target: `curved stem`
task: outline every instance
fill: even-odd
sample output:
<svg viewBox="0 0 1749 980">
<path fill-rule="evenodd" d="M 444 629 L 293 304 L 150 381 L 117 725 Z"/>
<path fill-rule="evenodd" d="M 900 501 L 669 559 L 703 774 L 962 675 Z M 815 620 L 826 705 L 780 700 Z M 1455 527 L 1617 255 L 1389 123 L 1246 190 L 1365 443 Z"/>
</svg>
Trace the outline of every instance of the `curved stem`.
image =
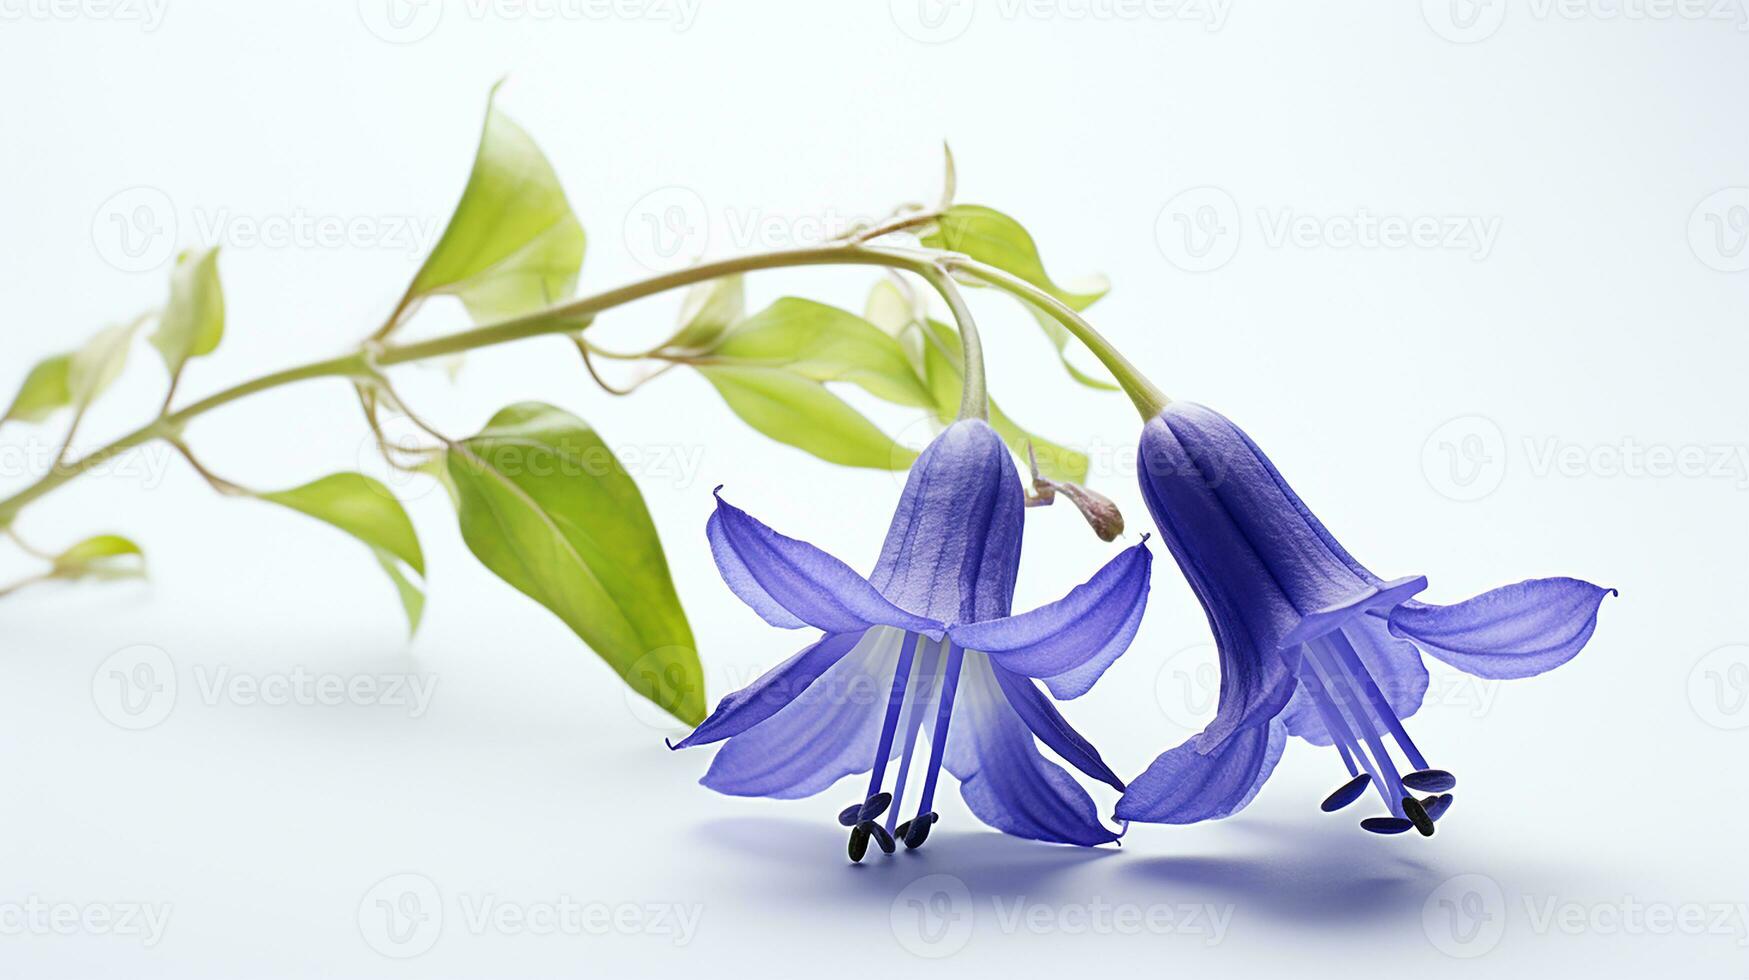
<svg viewBox="0 0 1749 980">
<path fill-rule="evenodd" d="M 981 339 L 971 313 L 952 278 L 937 264 L 921 276 L 932 284 L 944 298 L 958 326 L 962 349 L 963 372 L 962 397 L 958 418 L 988 420 L 988 399 L 986 391 L 985 369 Z"/>
<path fill-rule="evenodd" d="M 1047 292 L 1007 272 L 962 256 L 948 256 L 941 261 L 949 267 L 963 272 L 1034 306 L 1053 318 L 1086 346 L 1089 350 L 1111 373 L 1145 419 L 1152 419 L 1170 402 L 1169 398 L 1146 377 L 1078 313 Z"/>
<path fill-rule="evenodd" d="M 140 427 L 78 459 L 58 464 L 34 483 L 0 502 L 0 526 L 7 526 L 24 507 L 62 485 L 129 450 L 161 438 L 177 436 L 192 419 L 239 399 L 303 380 L 326 377 L 374 379 L 376 366 L 387 367 L 537 336 L 571 333 L 596 313 L 640 299 L 707 280 L 748 271 L 799 266 L 862 265 L 901 269 L 924 275 L 939 270 L 931 257 L 890 249 L 839 244 L 737 257 L 666 273 L 590 296 L 563 303 L 514 319 L 426 341 L 377 349 L 318 361 L 274 373 L 225 389 Z"/>
</svg>

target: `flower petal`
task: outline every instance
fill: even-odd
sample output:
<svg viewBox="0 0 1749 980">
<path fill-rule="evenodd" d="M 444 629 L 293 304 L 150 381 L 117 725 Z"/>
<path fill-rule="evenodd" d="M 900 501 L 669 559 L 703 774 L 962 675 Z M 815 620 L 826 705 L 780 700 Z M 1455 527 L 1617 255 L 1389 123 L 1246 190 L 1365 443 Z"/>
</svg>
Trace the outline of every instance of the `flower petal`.
<svg viewBox="0 0 1749 980">
<path fill-rule="evenodd" d="M 901 632 L 880 630 L 866 633 L 853 651 L 841 657 L 801 694 L 763 721 L 727 739 L 700 783 L 714 790 L 731 795 L 792 799 L 814 795 L 849 774 L 869 771 L 872 765 L 888 703 Z"/>
<path fill-rule="evenodd" d="M 762 675 L 751 684 L 724 697 L 715 710 L 691 734 L 671 747 L 677 749 L 713 743 L 737 735 L 770 717 L 801 695 L 822 674 L 855 648 L 864 635 L 857 633 L 828 634 Z"/>
<path fill-rule="evenodd" d="M 1347 637 L 1366 669 L 1399 719 L 1405 719 L 1413 715 L 1422 704 L 1429 686 L 1430 678 L 1419 651 L 1409 642 L 1392 636 L 1384 620 L 1377 616 L 1366 616 L 1343 627 L 1342 632 Z M 1302 685 L 1296 688 L 1293 698 L 1281 716 L 1286 725 L 1288 734 L 1300 737 L 1316 745 L 1329 746 L 1333 741 L 1309 691 Z"/>
<path fill-rule="evenodd" d="M 969 654 L 965 659 L 944 765 L 960 781 L 962 797 L 975 815 L 989 826 L 1016 836 L 1053 842 L 1091 846 L 1117 840 L 1121 834 L 1102 824 L 1091 797 L 1068 772 L 1042 755 L 1034 742 L 1033 733 L 1000 688 L 988 658 Z"/>
<path fill-rule="evenodd" d="M 1024 522 L 1024 493 L 1010 452 L 987 422 L 968 418 L 953 423 L 941 432 L 913 464 L 878 560 L 869 578 L 882 594 L 904 608 L 946 623 L 994 619 L 1011 614 Z"/>
<path fill-rule="evenodd" d="M 992 662 L 992 673 L 1002 692 L 1021 719 L 1037 738 L 1080 771 L 1121 791 L 1125 788 L 1123 781 L 1106 764 L 1095 747 L 1076 731 L 1030 679 L 1006 670 Z"/>
<path fill-rule="evenodd" d="M 1151 556 L 1144 542 L 1124 551 L 1062 599 L 1016 616 L 951 627 L 948 635 L 963 648 L 985 653 L 1002 669 L 1044 680 L 1055 697 L 1066 700 L 1083 695 L 1128 646 L 1137 632 L 1149 592 Z"/>
<path fill-rule="evenodd" d="M 1133 780 L 1118 804 L 1115 815 L 1118 820 L 1178 824 L 1186 824 L 1229 816 L 1249 804 L 1273 771 L 1282 753 L 1287 732 L 1283 723 L 1278 720 L 1244 729 L 1225 739 L 1212 753 L 1203 753 L 1196 748 L 1200 735 L 1157 757 L 1145 773 Z"/>
<path fill-rule="evenodd" d="M 707 533 L 720 573 L 733 592 L 771 624 L 789 629 L 810 626 L 832 633 L 858 632 L 880 624 L 940 637 L 943 624 L 908 613 L 885 599 L 869 582 L 844 563 L 812 545 L 780 534 L 718 497 L 716 510 L 707 524 Z"/>
<path fill-rule="evenodd" d="M 1581 650 L 1594 632 L 1600 603 L 1615 591 L 1569 577 L 1531 580 L 1495 589 L 1454 605 L 1442 606 L 1410 601 L 1394 611 L 1388 620 L 1391 633 L 1414 641 L 1423 651 L 1463 671 L 1486 678 L 1507 679 L 1533 676 L 1565 663 Z"/>
</svg>

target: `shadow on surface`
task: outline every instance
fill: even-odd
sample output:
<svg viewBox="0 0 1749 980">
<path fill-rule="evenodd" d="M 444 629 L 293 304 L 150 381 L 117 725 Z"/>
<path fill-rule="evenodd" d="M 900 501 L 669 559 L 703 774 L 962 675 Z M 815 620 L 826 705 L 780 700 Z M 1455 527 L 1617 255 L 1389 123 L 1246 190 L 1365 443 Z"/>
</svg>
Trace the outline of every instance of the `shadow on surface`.
<svg viewBox="0 0 1749 980">
<path fill-rule="evenodd" d="M 1414 854 L 1416 845 L 1432 843 L 1409 837 L 1382 839 L 1353 827 L 1267 821 L 1234 821 L 1226 826 L 1229 831 L 1257 838 L 1263 846 L 1232 855 L 1186 855 L 1151 857 L 1125 863 L 1118 871 L 1120 878 L 1152 886 L 1180 901 L 1228 901 L 1262 915 L 1317 924 L 1361 924 L 1419 915 L 1427 893 L 1450 873 Z"/>
<path fill-rule="evenodd" d="M 937 830 L 922 848 L 885 855 L 873 846 L 862 864 L 851 864 L 846 854 L 846 833 L 832 823 L 781 819 L 737 818 L 701 826 L 696 832 L 703 844 L 738 857 L 731 872 L 742 886 L 767 898 L 778 893 L 799 904 L 878 908 L 883 915 L 897 892 L 921 876 L 949 874 L 964 882 L 974 898 L 990 895 L 1009 897 L 1023 895 L 1046 902 L 1064 886 L 1064 879 L 1079 869 L 1118 858 L 1118 847 L 1081 848 L 1017 839 L 976 825 L 958 832 Z"/>
</svg>

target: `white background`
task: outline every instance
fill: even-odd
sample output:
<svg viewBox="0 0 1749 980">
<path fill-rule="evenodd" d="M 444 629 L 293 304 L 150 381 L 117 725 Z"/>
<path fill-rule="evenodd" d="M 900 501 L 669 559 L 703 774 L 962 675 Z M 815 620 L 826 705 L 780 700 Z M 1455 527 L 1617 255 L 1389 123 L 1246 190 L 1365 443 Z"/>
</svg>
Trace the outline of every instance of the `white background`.
<svg viewBox="0 0 1749 980">
<path fill-rule="evenodd" d="M 859 788 L 789 803 L 722 798 L 696 785 L 710 752 L 667 753 L 663 728 L 559 622 L 473 562 L 440 489 L 402 482 L 431 564 L 429 618 L 410 644 L 388 585 L 357 543 L 289 512 L 218 498 L 157 448 L 26 510 L 18 530 L 47 546 L 106 529 L 134 535 L 150 554 L 150 585 L 44 587 L 0 602 L 0 969 L 12 976 L 874 975 L 1072 970 L 1239 977 L 1285 970 L 1456 976 L 1470 955 L 1501 974 L 1743 976 L 1749 962 L 1742 760 L 1749 743 L 1745 395 L 1749 49 L 1741 7 L 1607 5 L 1236 2 L 1199 6 L 831 3 L 401 7 L 350 3 L 108 5 L 1 0 L 0 387 L 103 325 L 163 301 L 169 248 L 219 241 L 230 316 L 224 347 L 188 370 L 187 396 L 350 347 L 384 316 L 421 257 L 390 228 L 440 225 L 463 183 L 489 85 L 508 73 L 502 104 L 545 148 L 590 236 L 583 291 L 640 278 L 660 245 L 645 223 L 681 201 L 692 245 L 716 255 L 806 243 L 830 226 L 936 194 L 943 136 L 959 157 L 962 198 L 1012 212 L 1037 235 L 1053 275 L 1109 274 L 1116 288 L 1093 319 L 1170 394 L 1214 405 L 1247 427 L 1352 551 L 1385 576 L 1426 572 L 1439 602 L 1526 577 L 1569 573 L 1622 589 L 1583 656 L 1541 679 L 1483 686 L 1436 666 L 1434 696 L 1410 728 L 1462 789 L 1436 838 L 1375 838 L 1315 807 L 1342 775 L 1332 753 L 1296 742 L 1252 808 L 1219 825 L 1133 828 L 1121 847 L 1085 852 L 1005 838 L 974 822 L 953 793 L 925 850 L 849 868 L 833 815 Z M 563 343 L 546 339 L 471 356 L 454 385 L 439 370 L 401 369 L 402 391 L 441 427 L 464 434 L 516 399 L 562 404 L 632 451 L 705 660 L 712 702 L 805 641 L 766 626 L 720 586 L 701 535 L 716 483 L 759 516 L 867 568 L 901 485 L 895 474 L 837 469 L 752 434 L 699 378 L 676 373 L 623 400 L 595 390 Z M 1065 709 L 1120 773 L 1133 774 L 1207 718 L 1207 625 L 1168 560 L 1139 640 L 1092 694 Z M 1133 537 L 1149 523 L 1128 471 L 1138 422 L 1123 399 L 1068 382 L 1028 317 L 998 298 L 978 296 L 995 394 L 1021 422 L 1094 455 L 1093 484 L 1125 507 Z M 382 473 L 345 386 L 319 382 L 258 397 L 203 419 L 188 436 L 215 469 L 252 486 L 281 488 L 345 467 Z M 203 695 L 203 679 L 281 677 L 295 670 L 346 677 L 413 674 L 436 688 L 426 713 L 380 704 L 271 706 Z M 106 720 L 92 687 L 106 656 L 142 643 L 164 651 L 179 685 L 162 724 L 131 732 Z M 1030 512 L 1018 603 L 1053 599 L 1111 554 L 1064 508 Z M 169 905 L 161 940 L 18 925 L 30 900 L 88 908 Z M 1341 220 L 1362 214 L 1495 227 L 1489 247 L 1347 245 Z M 607 935 L 527 935 L 468 920 L 484 901 L 525 911 L 566 898 L 623 916 Z M 140 422 L 162 397 L 162 370 L 145 347 L 82 431 L 86 449 Z M 753 303 L 798 293 L 859 309 L 867 271 L 767 272 L 751 282 Z M 303 217 L 356 219 L 384 241 L 262 245 L 237 232 Z M 143 265 L 120 248 L 113 195 L 138 187 L 169 216 Z M 627 348 L 662 336 L 678 302 L 666 296 L 602 319 L 601 341 Z M 426 931 L 396 946 L 375 901 L 425 882 Z M 57 433 L 13 424 L 0 432 L 8 491 Z M 929 433 L 903 412 L 856 401 L 914 445 Z M 656 905 L 700 916 L 684 937 L 643 915 Z M 457 327 L 457 312 L 434 308 L 418 333 Z M 1284 220 L 1314 219 L 1307 239 L 1277 237 Z M 1215 250 L 1187 253 L 1181 215 Z M 0 580 L 31 570 L 7 550 Z"/>
</svg>

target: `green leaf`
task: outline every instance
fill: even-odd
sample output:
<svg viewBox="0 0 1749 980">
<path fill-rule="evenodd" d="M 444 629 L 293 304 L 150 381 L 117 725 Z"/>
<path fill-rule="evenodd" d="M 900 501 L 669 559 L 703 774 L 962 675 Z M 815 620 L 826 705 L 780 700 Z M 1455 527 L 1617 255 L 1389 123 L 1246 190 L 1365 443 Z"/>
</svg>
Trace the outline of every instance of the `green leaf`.
<svg viewBox="0 0 1749 980">
<path fill-rule="evenodd" d="M 381 482 L 357 472 L 336 473 L 290 490 L 258 494 L 259 498 L 297 511 L 337 527 L 369 546 L 394 583 L 409 621 L 410 631 L 416 631 L 422 614 L 424 599 L 418 588 L 401 572 L 399 565 L 405 565 L 422 579 L 425 574 L 424 556 L 414 528 L 402 505 Z"/>
<path fill-rule="evenodd" d="M 938 221 L 936 229 L 921 240 L 927 246 L 961 253 L 1014 275 L 1043 290 L 1076 311 L 1084 310 L 1109 292 L 1109 283 L 1101 276 L 1071 287 L 1060 286 L 1047 275 L 1033 238 L 1016 220 L 994 209 L 977 205 L 957 205 L 947 210 Z M 1070 337 L 1066 329 L 1042 311 L 1032 309 L 1033 315 L 1050 339 L 1066 369 L 1079 383 L 1101 389 L 1116 390 L 1116 386 L 1086 373 L 1069 361 L 1066 350 Z"/>
<path fill-rule="evenodd" d="M 745 305 L 743 276 L 733 275 L 697 284 L 689 289 L 682 307 L 678 331 L 663 344 L 664 348 L 682 351 L 707 348 L 718 340 L 734 323 L 743 318 Z"/>
<path fill-rule="evenodd" d="M 1089 461 L 1086 455 L 1029 432 L 1007 417 L 992 398 L 989 407 L 989 423 L 1013 453 L 1025 460 L 1029 443 L 1036 455 L 1040 474 L 1049 479 L 1079 484 L 1086 482 Z M 935 342 L 926 344 L 924 354 L 927 375 L 935 400 L 934 410 L 938 420 L 945 423 L 956 417 L 960 402 L 963 370 L 958 333 L 953 327 L 930 319 L 928 326 L 934 334 Z"/>
<path fill-rule="evenodd" d="M 906 470 L 918 454 L 898 444 L 841 399 L 819 383 L 782 368 L 717 365 L 697 365 L 697 369 L 714 386 L 732 411 L 755 429 L 770 438 L 805 451 L 821 459 L 841 465 L 877 469 Z"/>
<path fill-rule="evenodd" d="M 139 546 L 127 538 L 112 534 L 102 534 L 85 539 L 65 550 L 52 560 L 51 577 L 62 579 L 95 578 L 100 579 L 144 578 L 144 556 Z"/>
<path fill-rule="evenodd" d="M 921 325 L 927 317 L 927 307 L 919 302 L 915 295 L 907 295 L 892 279 L 880 279 L 873 287 L 865 303 L 864 318 L 895 339 L 918 375 L 923 373 L 923 349 L 925 345 Z"/>
<path fill-rule="evenodd" d="M 478 435 L 450 446 L 447 466 L 456 492 L 461 533 L 471 551 L 494 574 L 551 610 L 638 692 L 682 721 L 696 726 L 704 717 L 703 680 L 694 640 L 672 582 L 660 541 L 637 486 L 599 435 L 581 419 L 546 404 L 524 403 L 502 409 Z"/>
<path fill-rule="evenodd" d="M 71 407 L 81 412 L 100 396 L 120 375 L 125 367 L 133 334 L 147 317 L 140 317 L 128 323 L 111 326 L 98 332 L 77 351 L 47 358 L 32 368 L 7 412 L 0 420 L 42 421 L 61 408 Z"/>
<path fill-rule="evenodd" d="M 551 166 L 530 136 L 490 103 L 469 181 L 444 233 L 408 289 L 409 300 L 441 293 L 458 296 L 477 323 L 520 315 L 571 295 L 585 252 L 585 235 Z"/>
<path fill-rule="evenodd" d="M 933 407 L 934 401 L 897 341 L 879 328 L 852 313 L 831 306 L 799 298 L 784 298 L 737 325 L 708 356 L 708 362 L 738 367 L 778 367 L 817 382 L 850 382 L 885 400 L 912 407 Z"/>
<path fill-rule="evenodd" d="M 178 376 L 187 360 L 212 353 L 222 340 L 225 324 L 225 302 L 217 266 L 218 248 L 186 252 L 179 256 L 172 274 L 169 299 L 158 321 L 157 330 L 147 339 L 159 350 L 172 377 Z"/>
<path fill-rule="evenodd" d="M 72 358 L 70 354 L 61 354 L 44 359 L 31 369 L 6 413 L 0 417 L 0 422 L 16 420 L 28 422 L 42 421 L 72 402 L 69 384 L 69 369 Z"/>
<path fill-rule="evenodd" d="M 141 321 L 137 320 L 129 323 L 112 326 L 99 332 L 82 348 L 71 356 L 68 372 L 68 389 L 72 405 L 81 410 L 97 399 L 120 375 L 125 367 L 133 334 Z"/>
</svg>

